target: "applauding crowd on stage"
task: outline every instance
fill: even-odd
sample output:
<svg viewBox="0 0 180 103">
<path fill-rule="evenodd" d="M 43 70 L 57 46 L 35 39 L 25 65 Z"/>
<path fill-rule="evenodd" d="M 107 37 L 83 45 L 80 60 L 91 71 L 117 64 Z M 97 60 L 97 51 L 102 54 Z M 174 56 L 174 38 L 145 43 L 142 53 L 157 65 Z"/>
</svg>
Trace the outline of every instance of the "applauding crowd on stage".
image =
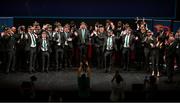
<svg viewBox="0 0 180 103">
<path fill-rule="evenodd" d="M 63 25 L 59 22 L 57 22 L 53 25 L 45 24 L 41 27 L 39 23 L 35 21 L 32 26 L 24 26 L 24 25 L 17 27 L 4 27 L 4 31 L 0 34 L 0 50 L 1 54 L 0 58 L 2 71 L 3 69 L 7 75 L 10 72 L 15 72 L 21 70 L 28 70 L 29 73 L 37 72 L 38 71 L 45 72 L 49 72 L 49 70 L 53 70 L 57 71 L 67 69 L 65 68 L 79 67 L 83 57 L 86 57 L 88 61 L 90 66 L 99 69 L 104 69 L 105 72 L 110 72 L 115 63 L 121 64 L 123 71 L 129 71 L 130 64 L 132 64 L 132 59 L 136 64 L 136 69 L 146 70 L 152 74 L 160 77 L 161 71 L 166 64 L 167 73 L 170 81 L 172 80 L 173 71 L 176 64 L 180 68 L 180 29 L 176 32 L 167 31 L 162 28 L 158 29 L 154 32 L 148 29 L 148 25 L 144 19 L 140 21 L 137 17 L 137 21 L 133 24 L 137 25 L 135 29 L 130 24 L 120 21 L 116 23 L 109 20 L 107 20 L 105 25 L 101 24 L 97 22 L 94 26 L 87 25 L 85 22 L 81 22 L 79 26 L 73 22 Z"/>
</svg>

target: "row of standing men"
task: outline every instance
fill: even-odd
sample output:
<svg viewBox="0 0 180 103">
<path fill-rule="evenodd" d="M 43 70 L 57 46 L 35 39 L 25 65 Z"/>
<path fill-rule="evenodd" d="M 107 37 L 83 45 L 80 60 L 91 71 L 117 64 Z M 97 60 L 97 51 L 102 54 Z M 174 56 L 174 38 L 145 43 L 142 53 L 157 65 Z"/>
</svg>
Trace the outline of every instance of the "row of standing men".
<svg viewBox="0 0 180 103">
<path fill-rule="evenodd" d="M 133 50 L 135 57 L 139 69 L 144 63 L 144 68 L 151 71 L 153 75 L 159 76 L 159 70 L 165 62 L 165 57 L 171 42 L 173 42 L 175 46 L 169 51 L 175 56 L 177 57 L 176 61 L 179 68 L 179 39 L 180 35 L 179 31 L 175 34 L 166 32 L 162 30 L 157 31 L 159 32 L 154 33 L 149 30 L 147 30 L 146 25 L 142 24 L 139 25 L 137 30 L 132 30 L 130 26 L 127 24 L 120 26 L 115 30 L 111 21 L 108 27 L 104 27 L 102 24 L 96 25 L 93 31 L 87 29 L 87 25 L 83 22 L 80 24 L 80 28 L 76 29 L 67 24 L 64 27 L 60 26 L 56 26 L 54 33 L 49 29 L 53 28 L 48 24 L 43 26 L 41 30 L 39 23 L 35 22 L 33 26 L 29 26 L 27 32 L 25 32 L 25 27 L 21 25 L 18 29 L 18 32 L 16 32 L 15 27 L 9 28 L 7 26 L 1 34 L 1 51 L 3 54 L 1 57 L 2 64 L 7 64 L 3 66 L 8 74 L 10 70 L 15 71 L 15 68 L 25 68 L 26 64 L 28 64 L 29 73 L 36 72 L 35 68 L 42 67 L 41 71 L 48 71 L 51 66 L 50 64 L 54 64 L 55 69 L 58 70 L 62 69 L 68 66 L 72 67 L 73 63 L 79 65 L 78 59 L 73 60 L 73 56 L 79 56 L 80 62 L 84 56 L 88 58 L 91 51 L 95 51 L 94 56 L 96 60 L 95 64 L 99 68 L 105 68 L 105 72 L 109 72 L 112 68 L 113 61 L 113 56 L 115 52 L 121 54 L 122 58 L 123 69 L 128 71 L 129 67 L 130 58 Z M 150 61 L 152 64 L 151 68 L 149 65 Z M 168 61 L 166 57 L 166 63 Z"/>
</svg>

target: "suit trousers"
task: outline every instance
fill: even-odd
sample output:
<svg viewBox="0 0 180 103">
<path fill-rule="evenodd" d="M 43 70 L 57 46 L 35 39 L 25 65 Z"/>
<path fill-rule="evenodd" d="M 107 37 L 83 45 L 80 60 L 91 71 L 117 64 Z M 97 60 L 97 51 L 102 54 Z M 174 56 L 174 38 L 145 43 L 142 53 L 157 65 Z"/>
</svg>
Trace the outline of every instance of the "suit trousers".
<svg viewBox="0 0 180 103">
<path fill-rule="evenodd" d="M 37 56 L 36 51 L 36 47 L 32 47 L 30 48 L 29 61 L 29 72 L 35 71 L 36 57 Z"/>
<path fill-rule="evenodd" d="M 123 58 L 123 68 L 127 70 L 128 70 L 129 61 L 130 55 L 130 48 L 123 48 L 122 54 Z"/>
<path fill-rule="evenodd" d="M 56 64 L 55 62 L 56 66 L 56 70 L 61 69 L 62 69 L 63 60 L 63 56 L 64 52 L 62 47 L 58 46 L 57 46 L 55 50 L 55 56 L 56 54 L 55 59 Z"/>
<path fill-rule="evenodd" d="M 81 62 L 84 55 L 86 58 L 87 54 L 87 45 L 83 44 L 81 45 L 80 46 L 80 60 Z"/>
<path fill-rule="evenodd" d="M 15 51 L 13 50 L 9 50 L 11 51 L 7 51 L 6 54 L 6 60 L 7 58 L 6 65 L 6 73 L 8 73 L 10 69 L 13 71 L 15 70 Z"/>
<path fill-rule="evenodd" d="M 152 67 L 152 71 L 158 72 L 159 70 L 159 50 L 157 49 L 155 49 L 151 51 L 151 55 Z"/>
<path fill-rule="evenodd" d="M 103 68 L 103 63 L 104 59 L 103 58 L 103 49 L 102 51 L 103 47 L 98 47 L 96 48 L 96 52 L 95 56 L 97 59 L 97 67 L 99 68 Z"/>
<path fill-rule="evenodd" d="M 167 72 L 168 79 L 170 80 L 174 79 L 171 77 L 173 77 L 174 67 L 174 58 L 166 58 Z"/>
<path fill-rule="evenodd" d="M 149 70 L 150 66 L 149 68 L 150 54 L 151 49 L 149 48 L 144 48 L 144 52 L 145 60 L 144 68 L 147 70 Z"/>
<path fill-rule="evenodd" d="M 69 65 L 70 66 L 72 66 L 72 61 L 73 49 L 67 46 L 65 46 L 64 49 L 64 59 L 65 67 Z"/>
<path fill-rule="evenodd" d="M 44 71 L 44 70 L 48 71 L 49 65 L 49 59 L 50 55 L 49 57 L 49 52 L 45 51 L 41 51 L 41 55 L 42 63 L 42 71 Z"/>
<path fill-rule="evenodd" d="M 104 64 L 105 64 L 105 69 L 106 71 L 110 71 L 112 67 L 112 63 L 114 62 L 112 61 L 112 54 L 113 54 L 113 51 L 112 50 L 106 50 L 104 54 Z M 109 62 L 107 63 L 107 62 Z M 109 63 L 109 64 L 108 64 Z M 109 65 L 109 66 L 108 65 Z"/>
</svg>

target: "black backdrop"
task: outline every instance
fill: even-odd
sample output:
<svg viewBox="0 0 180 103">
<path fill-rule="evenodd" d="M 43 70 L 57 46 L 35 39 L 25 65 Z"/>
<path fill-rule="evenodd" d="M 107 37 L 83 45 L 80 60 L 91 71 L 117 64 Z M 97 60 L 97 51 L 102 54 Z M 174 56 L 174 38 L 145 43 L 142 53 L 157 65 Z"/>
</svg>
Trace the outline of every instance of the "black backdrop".
<svg viewBox="0 0 180 103">
<path fill-rule="evenodd" d="M 176 2 L 179 0 L 126 0 L 88 0 L 90 1 L 84 0 L 33 0 L 7 0 L 3 1 L 1 0 L 0 3 L 1 11 L 0 16 L 6 16 L 21 17 L 19 18 L 26 17 L 36 16 L 39 17 L 69 17 L 73 18 L 86 17 L 104 18 L 106 17 L 110 18 L 129 17 L 137 17 L 137 16 L 141 17 L 145 17 L 166 18 L 175 18 L 176 14 Z"/>
</svg>

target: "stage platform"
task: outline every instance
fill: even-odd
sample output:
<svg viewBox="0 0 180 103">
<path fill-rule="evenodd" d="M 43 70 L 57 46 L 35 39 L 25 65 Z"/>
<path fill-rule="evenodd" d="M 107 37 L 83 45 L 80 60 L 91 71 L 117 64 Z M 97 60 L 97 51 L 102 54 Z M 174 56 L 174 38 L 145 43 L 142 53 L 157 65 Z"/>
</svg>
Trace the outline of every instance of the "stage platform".
<svg viewBox="0 0 180 103">
<path fill-rule="evenodd" d="M 37 91 L 45 91 L 49 93 L 53 91 L 54 92 L 58 91 L 59 92 L 65 93 L 65 92 L 69 93 L 73 91 L 77 92 L 78 88 L 77 83 L 77 69 L 73 68 L 74 69 L 69 69 L 62 71 L 57 72 L 55 71 L 51 71 L 48 73 L 43 73 L 39 72 L 32 74 L 27 73 L 23 72 L 11 73 L 7 75 L 2 73 L 0 73 L 0 89 L 5 91 L 6 90 L 11 91 L 9 90 L 14 90 L 18 91 L 22 82 L 25 81 L 29 81 L 31 76 L 34 75 L 38 78 L 36 82 L 35 81 L 35 86 Z M 115 69 L 110 73 L 104 73 L 104 70 L 99 70 L 93 69 L 92 75 L 90 83 L 91 83 L 91 91 L 95 93 L 105 93 L 110 93 L 111 89 L 111 82 L 110 82 L 114 74 Z M 132 90 L 132 85 L 135 84 L 143 84 L 144 78 L 145 76 L 149 76 L 150 74 L 143 71 L 136 71 L 132 69 L 130 70 L 132 71 L 124 72 L 126 71 L 121 71 L 120 75 L 121 74 L 125 81 L 126 86 L 125 87 L 125 91 L 127 92 L 131 92 Z M 174 78 L 175 82 L 171 84 L 167 84 L 163 81 L 167 80 L 167 77 L 162 75 L 162 76 L 158 78 L 157 83 L 158 81 L 158 90 L 163 92 L 167 91 L 179 91 L 180 89 L 180 73 L 176 72 Z M 7 101 L 9 101 L 5 99 L 11 98 L 10 95 L 11 93 L 5 95 L 10 96 L 8 97 L 1 97 L 1 100 Z M 48 96 L 50 94 L 47 94 L 47 98 Z M 107 100 L 109 99 L 106 96 Z M 74 94 L 77 95 L 79 94 Z"/>
</svg>

